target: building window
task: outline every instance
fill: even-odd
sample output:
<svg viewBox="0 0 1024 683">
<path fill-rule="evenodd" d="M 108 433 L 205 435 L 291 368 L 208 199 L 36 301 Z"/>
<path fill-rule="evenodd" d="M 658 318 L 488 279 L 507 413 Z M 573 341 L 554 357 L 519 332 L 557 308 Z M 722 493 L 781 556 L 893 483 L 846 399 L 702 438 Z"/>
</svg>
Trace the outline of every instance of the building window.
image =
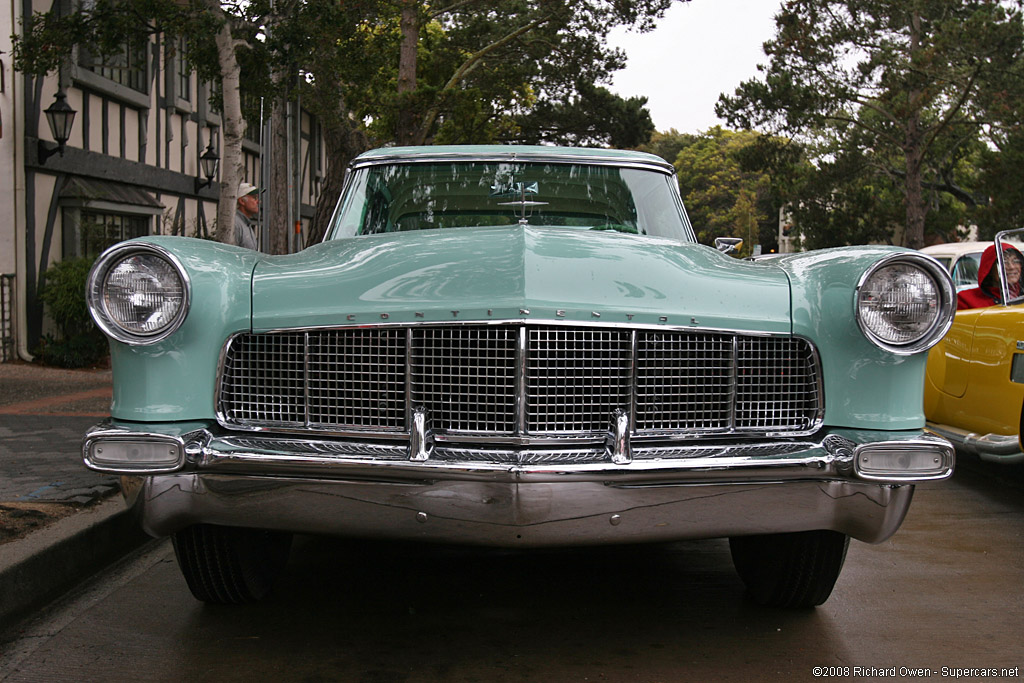
<svg viewBox="0 0 1024 683">
<path fill-rule="evenodd" d="M 138 92 L 146 93 L 148 81 L 146 74 L 147 61 L 146 50 L 148 42 L 128 42 L 120 53 L 103 57 L 93 56 L 84 50 L 80 61 L 81 66 L 109 80 Z"/>
<path fill-rule="evenodd" d="M 176 91 L 175 95 L 179 99 L 187 102 L 191 102 L 192 86 L 192 72 L 185 57 L 186 41 L 182 36 L 175 41 L 174 56 L 172 61 L 174 73 Z"/>
<path fill-rule="evenodd" d="M 263 121 L 262 102 L 260 97 L 249 94 L 242 93 L 241 97 L 242 101 L 242 111 L 246 124 L 244 138 L 256 145 L 260 144 L 262 137 L 262 125 Z"/>
<path fill-rule="evenodd" d="M 218 116 L 221 114 L 222 91 L 220 82 L 205 82 L 206 101 L 208 108 L 208 113 Z"/>
<path fill-rule="evenodd" d="M 148 215 L 136 215 L 96 211 L 83 208 L 65 208 L 63 217 L 64 233 L 64 258 L 79 256 L 94 258 L 107 248 L 121 241 L 149 234 L 152 218 Z"/>
</svg>

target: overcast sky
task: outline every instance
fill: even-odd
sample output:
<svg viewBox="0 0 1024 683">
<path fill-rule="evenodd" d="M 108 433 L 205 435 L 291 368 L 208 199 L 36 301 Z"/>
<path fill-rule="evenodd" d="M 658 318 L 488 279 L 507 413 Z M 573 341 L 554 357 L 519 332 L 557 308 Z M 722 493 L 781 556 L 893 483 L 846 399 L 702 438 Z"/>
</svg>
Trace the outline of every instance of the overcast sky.
<svg viewBox="0 0 1024 683">
<path fill-rule="evenodd" d="M 693 0 L 672 7 L 652 33 L 640 34 L 616 30 L 612 35 L 612 45 L 623 49 L 628 57 L 627 67 L 616 74 L 611 89 L 623 97 L 645 95 L 657 130 L 666 131 L 671 128 L 687 133 L 701 132 L 721 122 L 713 112 L 720 92 L 732 93 L 739 83 L 757 75 L 756 64 L 767 62 L 761 46 L 774 35 L 774 16 L 781 4 L 781 0 Z"/>
</svg>

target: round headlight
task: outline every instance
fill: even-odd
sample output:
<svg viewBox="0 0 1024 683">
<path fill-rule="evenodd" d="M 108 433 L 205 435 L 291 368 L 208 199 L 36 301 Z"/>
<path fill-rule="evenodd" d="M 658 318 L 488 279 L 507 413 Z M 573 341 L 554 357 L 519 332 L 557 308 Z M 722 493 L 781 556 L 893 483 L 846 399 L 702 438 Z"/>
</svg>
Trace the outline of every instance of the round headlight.
<svg viewBox="0 0 1024 683">
<path fill-rule="evenodd" d="M 189 283 L 183 268 L 169 252 L 150 244 L 130 243 L 115 246 L 100 257 L 89 276 L 88 295 L 90 310 L 97 325 L 113 338 L 131 344 L 152 344 L 166 338 L 180 326 L 188 310 L 189 300 Z"/>
<path fill-rule="evenodd" d="M 866 336 L 877 345 L 895 353 L 910 354 L 928 349 L 940 340 L 951 324 L 953 313 L 952 285 L 948 274 L 939 264 L 924 256 L 900 254 L 883 260 L 873 266 L 863 277 L 857 289 L 856 310 L 858 323 Z"/>
</svg>

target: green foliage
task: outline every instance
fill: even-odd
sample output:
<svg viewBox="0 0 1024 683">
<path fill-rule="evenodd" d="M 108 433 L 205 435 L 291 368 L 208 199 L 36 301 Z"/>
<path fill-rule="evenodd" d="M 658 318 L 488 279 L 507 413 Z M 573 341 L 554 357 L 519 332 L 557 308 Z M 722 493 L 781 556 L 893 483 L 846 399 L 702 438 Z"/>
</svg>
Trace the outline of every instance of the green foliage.
<svg viewBox="0 0 1024 683">
<path fill-rule="evenodd" d="M 59 331 L 58 336 L 46 335 L 36 353 L 44 363 L 71 368 L 92 365 L 103 359 L 109 353 L 106 339 L 93 322 L 89 314 L 85 296 L 86 280 L 93 261 L 87 258 L 65 260 L 57 263 L 45 271 L 43 284 L 39 296 Z"/>
<path fill-rule="evenodd" d="M 999 231 L 1024 227 L 1024 183 L 1022 173 L 1024 166 L 1024 130 L 1018 127 L 1001 138 L 997 148 L 986 147 L 979 152 L 977 159 L 977 169 L 980 187 L 987 201 L 972 213 L 978 227 L 979 239 L 992 239 Z"/>
<path fill-rule="evenodd" d="M 665 132 L 655 131 L 646 142 L 636 147 L 640 151 L 656 155 L 670 163 L 674 163 L 677 157 L 682 150 L 696 142 L 699 136 L 693 134 L 681 133 L 674 129 Z"/>
<path fill-rule="evenodd" d="M 699 136 L 694 136 L 690 143 L 680 149 L 674 161 L 682 195 L 699 240 L 705 244 L 712 244 L 715 237 L 739 237 L 745 241 L 740 254 L 750 255 L 755 244 L 761 244 L 764 252 L 777 248 L 778 213 L 771 190 L 769 176 L 763 170 L 750 168 L 743 163 L 744 150 L 754 145 L 761 136 L 752 132 L 734 132 L 716 126 Z"/>
<path fill-rule="evenodd" d="M 192 67 L 198 70 L 200 78 L 209 81 L 215 80 L 219 74 L 215 52 L 210 37 L 219 29 L 220 21 L 197 0 L 94 0 L 87 9 L 68 13 L 54 12 L 36 13 L 23 24 L 23 34 L 14 36 L 14 67 L 21 72 L 38 75 L 53 72 L 63 64 L 75 47 L 83 48 L 95 56 L 106 57 L 119 54 L 126 42 L 141 43 L 154 33 L 162 33 L 172 40 L 184 36 L 187 47 L 185 57 Z"/>
<path fill-rule="evenodd" d="M 642 98 L 620 99 L 599 85 L 624 64 L 622 55 L 605 47 L 608 31 L 617 24 L 649 28 L 651 19 L 661 14 L 672 0 L 647 0 L 631 3 L 610 3 L 582 0 L 566 3 L 471 0 L 440 8 L 410 0 L 418 9 L 419 32 L 414 91 L 398 93 L 401 3 L 380 2 L 378 11 L 353 34 L 363 75 L 353 79 L 346 99 L 358 120 L 368 121 L 370 137 L 379 141 L 402 140 L 402 121 L 412 121 L 419 140 L 426 143 L 547 142 L 633 146 L 642 142 L 654 129 Z"/>
<path fill-rule="evenodd" d="M 907 3 L 902 0 L 788 0 L 776 18 L 776 36 L 764 46 L 769 62 L 763 69 L 763 77 L 742 83 L 731 96 L 722 95 L 715 111 L 733 125 L 780 133 L 800 143 L 812 164 L 822 170 L 823 177 L 804 184 L 798 198 L 820 205 L 873 211 L 864 218 L 893 221 L 864 231 L 856 226 L 852 214 L 842 221 L 842 230 L 833 220 L 801 226 L 811 243 L 836 243 L 885 231 L 889 240 L 902 231 L 907 246 L 921 247 L 927 230 L 948 230 L 949 212 L 961 211 L 957 203 L 974 203 L 978 188 L 963 187 L 964 166 L 984 132 L 1018 122 L 1024 86 L 1019 64 L 1024 57 L 1024 27 L 1019 6 L 987 0 L 933 0 Z M 903 217 L 896 217 L 890 209 L 902 201 Z M 830 233 L 812 238 L 810 232 L 827 228 Z M 929 213 L 946 210 L 936 221 Z"/>
<path fill-rule="evenodd" d="M 583 82 L 576 85 L 577 94 L 560 101 L 543 101 L 538 103 L 529 114 L 518 118 L 518 133 L 512 138 L 516 141 L 537 144 L 546 142 L 579 146 L 610 146 L 614 148 L 635 148 L 649 140 L 655 129 L 649 112 L 646 108 L 647 98 L 641 97 L 623 98 L 603 88 Z"/>
</svg>

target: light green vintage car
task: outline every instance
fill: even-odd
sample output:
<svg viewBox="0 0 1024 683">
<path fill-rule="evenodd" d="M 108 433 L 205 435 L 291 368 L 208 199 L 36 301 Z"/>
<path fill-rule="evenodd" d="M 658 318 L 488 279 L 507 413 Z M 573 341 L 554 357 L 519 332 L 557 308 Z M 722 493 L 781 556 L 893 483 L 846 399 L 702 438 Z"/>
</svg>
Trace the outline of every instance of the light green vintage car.
<svg viewBox="0 0 1024 683">
<path fill-rule="evenodd" d="M 285 564 L 292 532 L 514 547 L 649 542 L 728 537 L 738 572 L 756 601 L 770 605 L 811 606 L 826 600 L 841 570 L 850 537 L 876 544 L 894 533 L 904 518 L 916 483 L 950 477 L 955 459 L 949 442 L 925 433 L 922 405 L 926 352 L 949 328 L 956 300 L 948 273 L 931 257 L 899 248 L 857 247 L 783 256 L 764 262 L 741 261 L 697 243 L 677 190 L 672 166 L 651 155 L 622 151 L 498 146 L 395 148 L 372 151 L 354 160 L 326 241 L 300 253 L 280 257 L 190 238 L 150 237 L 119 244 L 99 258 L 89 278 L 88 297 L 95 321 L 110 337 L 115 383 L 111 418 L 88 432 L 82 448 L 89 468 L 125 475 L 124 495 L 149 534 L 173 537 L 179 565 L 194 595 L 207 602 L 241 602 L 261 598 Z"/>
</svg>

